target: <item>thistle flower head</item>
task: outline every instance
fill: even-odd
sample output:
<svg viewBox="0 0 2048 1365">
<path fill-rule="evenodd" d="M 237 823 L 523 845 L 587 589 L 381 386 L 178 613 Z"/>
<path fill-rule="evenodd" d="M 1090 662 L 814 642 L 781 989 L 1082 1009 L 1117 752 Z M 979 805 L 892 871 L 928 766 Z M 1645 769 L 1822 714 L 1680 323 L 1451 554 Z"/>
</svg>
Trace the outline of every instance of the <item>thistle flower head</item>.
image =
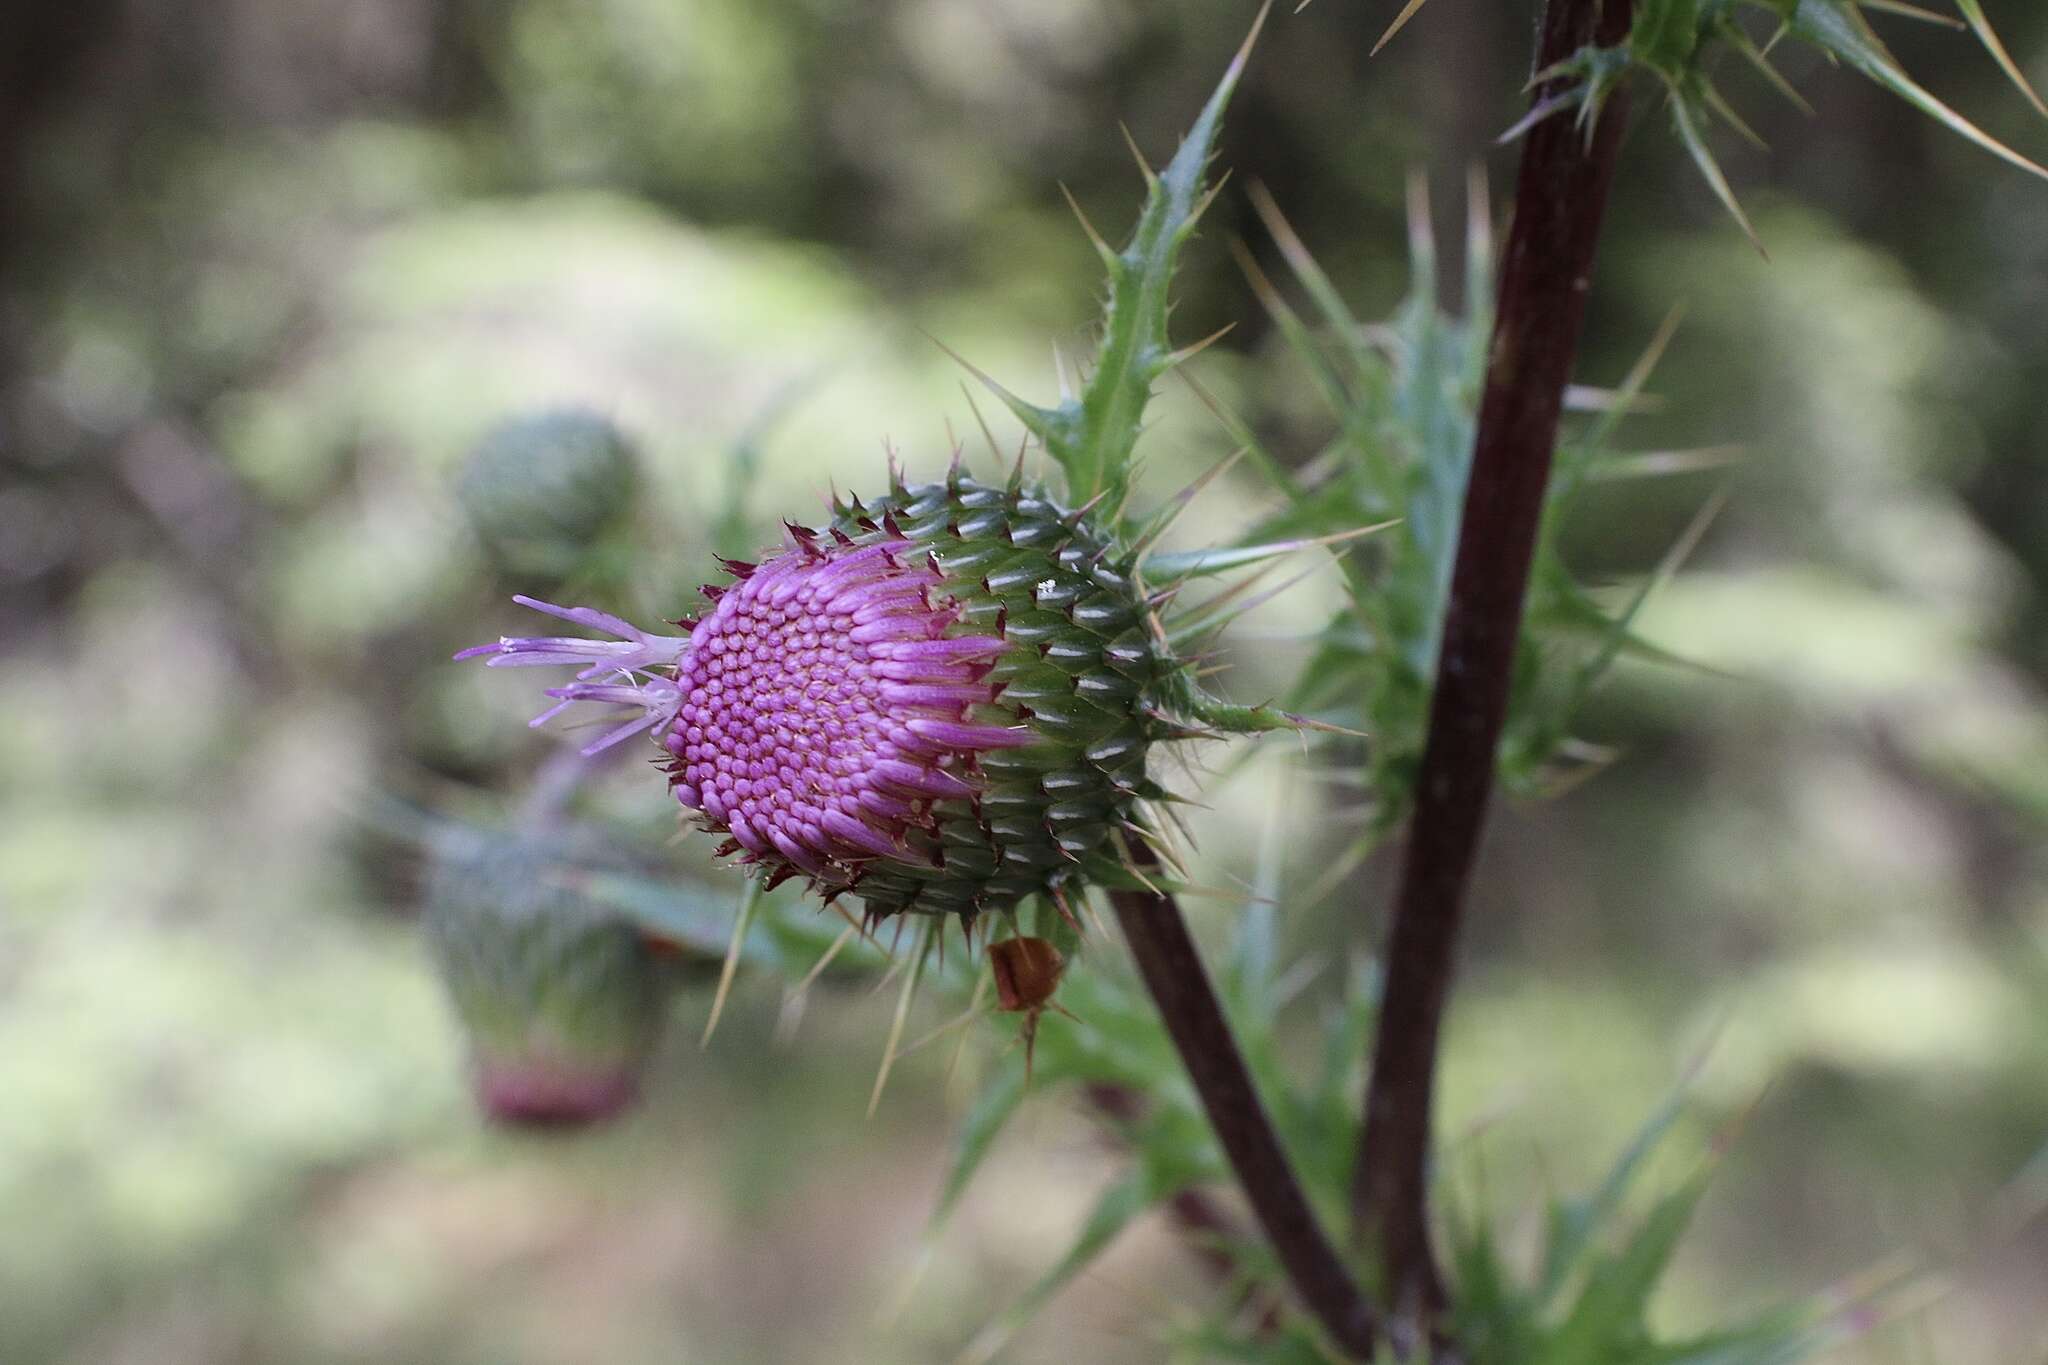
<svg viewBox="0 0 2048 1365">
<path fill-rule="evenodd" d="M 937 801 L 975 798 L 975 757 L 985 751 L 1029 746 L 1038 736 L 996 703 L 1002 686 L 988 675 L 1011 644 L 1000 634 L 956 633 L 963 611 L 931 553 L 896 535 L 858 548 L 851 538 L 792 531 L 788 548 L 760 566 L 731 565 L 739 578 L 695 631 L 676 675 L 680 702 L 662 740 L 674 760 L 671 785 L 678 801 L 730 835 L 734 848 L 786 875 L 800 871 L 830 889 L 850 886 L 873 861 L 943 865 L 937 849 L 913 849 L 907 839 Z"/>
<path fill-rule="evenodd" d="M 509 638 L 462 653 L 496 666 L 579 665 L 575 682 L 547 691 L 558 702 L 535 723 L 580 700 L 626 706 L 639 714 L 595 742 L 593 750 L 651 728 L 664 750 L 676 800 L 772 882 L 800 874 L 827 896 L 854 892 L 875 916 L 907 911 L 973 916 L 1114 867 L 1108 836 L 1151 787 L 1144 774 L 1149 741 L 1177 731 L 1157 706 L 1172 668 L 1147 631 L 1125 551 L 1033 487 L 983 485 L 955 474 L 941 484 L 893 487 L 875 503 L 843 502 L 823 531 L 791 526 L 780 546 L 758 564 L 727 562 L 734 582 L 704 589 L 713 608 L 678 636 L 653 635 L 605 613 L 520 599 L 531 607 L 619 638 Z"/>
</svg>

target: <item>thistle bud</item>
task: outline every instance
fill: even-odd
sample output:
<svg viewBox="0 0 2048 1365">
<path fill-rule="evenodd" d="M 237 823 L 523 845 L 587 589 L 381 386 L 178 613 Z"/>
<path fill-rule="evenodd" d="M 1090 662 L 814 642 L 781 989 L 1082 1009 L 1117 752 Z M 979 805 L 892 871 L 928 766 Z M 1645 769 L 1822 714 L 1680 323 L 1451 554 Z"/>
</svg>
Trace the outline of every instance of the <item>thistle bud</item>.
<svg viewBox="0 0 2048 1365">
<path fill-rule="evenodd" d="M 623 520 L 632 505 L 639 475 L 630 443 L 608 419 L 584 409 L 563 409 L 515 419 L 493 428 L 470 453 L 456 480 L 456 495 L 485 552 L 499 572 L 515 580 L 558 583 L 573 575 L 605 532 Z"/>
<path fill-rule="evenodd" d="M 593 751 L 649 729 L 666 752 L 671 792 L 702 828 L 725 837 L 720 851 L 761 869 L 771 883 L 799 875 L 827 897 L 853 893 L 876 918 L 904 912 L 974 917 L 1122 871 L 1113 835 L 1140 799 L 1161 795 L 1145 774 L 1152 744 L 1192 733 L 1172 712 L 1193 690 L 1183 665 L 1164 649 L 1135 582 L 1134 552 L 1030 483 L 983 484 L 956 474 L 939 484 L 894 487 L 873 503 L 842 502 L 824 529 L 790 526 L 781 544 L 758 563 L 726 562 L 731 581 L 703 589 L 712 608 L 677 636 L 652 635 L 602 612 L 519 599 L 530 607 L 620 638 L 505 638 L 456 657 L 488 656 L 490 666 L 580 664 L 576 682 L 547 691 L 561 707 L 585 701 L 622 705 L 640 713 L 590 746 Z"/>
<path fill-rule="evenodd" d="M 609 1118 L 632 1103 L 663 1024 L 667 982 L 658 951 L 626 916 L 588 895 L 578 884 L 595 851 L 560 838 L 463 830 L 441 835 L 433 849 L 424 916 L 429 942 L 470 1047 L 477 1103 L 495 1121 L 513 1124 L 580 1126 Z"/>
</svg>

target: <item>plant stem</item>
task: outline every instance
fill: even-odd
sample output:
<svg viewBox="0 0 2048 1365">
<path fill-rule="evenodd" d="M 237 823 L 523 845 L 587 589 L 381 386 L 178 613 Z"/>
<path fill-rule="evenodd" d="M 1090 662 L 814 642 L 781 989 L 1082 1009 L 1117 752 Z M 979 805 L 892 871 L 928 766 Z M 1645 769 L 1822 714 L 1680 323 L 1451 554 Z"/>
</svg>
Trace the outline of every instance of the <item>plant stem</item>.
<svg viewBox="0 0 2048 1365">
<path fill-rule="evenodd" d="M 1616 92 L 1587 136 L 1565 112 L 1538 123 L 1526 136 L 1502 270 L 1495 323 L 1413 814 L 1385 954 L 1386 986 L 1352 1192 L 1355 1237 L 1378 1261 L 1389 1310 L 1433 1319 L 1448 1301 L 1429 1237 L 1428 1158 L 1439 1024 L 1451 983 L 1459 922 L 1490 794 L 1563 397 L 1582 329 L 1591 268 L 1626 114 L 1624 94 Z M 1540 26 L 1535 69 L 1542 70 L 1590 43 L 1617 44 L 1629 30 L 1632 0 L 1550 0 Z M 1533 89 L 1531 106 L 1558 92 L 1554 82 Z"/>
<path fill-rule="evenodd" d="M 1171 894 L 1121 889 L 1110 896 L 1122 931 L 1225 1154 L 1296 1293 L 1338 1347 L 1353 1359 L 1371 1360 L 1377 1333 L 1377 1317 L 1314 1215 L 1256 1089 L 1179 908 Z M 1157 863 L 1141 841 L 1130 850 L 1141 871 L 1157 871 Z"/>
</svg>

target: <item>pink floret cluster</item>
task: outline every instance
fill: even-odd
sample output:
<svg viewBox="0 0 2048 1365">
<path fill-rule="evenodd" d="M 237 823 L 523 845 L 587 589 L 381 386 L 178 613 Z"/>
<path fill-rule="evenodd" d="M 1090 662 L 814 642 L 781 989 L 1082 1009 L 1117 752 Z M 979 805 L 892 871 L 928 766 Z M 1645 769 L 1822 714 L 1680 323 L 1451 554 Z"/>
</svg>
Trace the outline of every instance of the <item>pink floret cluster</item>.
<svg viewBox="0 0 2048 1365">
<path fill-rule="evenodd" d="M 590 747 L 594 750 L 651 727 L 670 756 L 671 787 L 682 806 L 701 813 L 706 828 L 731 835 L 724 851 L 767 866 L 775 878 L 802 873 L 829 891 L 849 887 L 875 859 L 930 863 L 906 841 L 910 830 L 932 826 L 932 803 L 974 795 L 974 754 L 1033 743 L 1037 735 L 996 704 L 1002 686 L 988 675 L 1009 644 L 998 620 L 991 633 L 962 633 L 961 606 L 942 590 L 943 576 L 931 555 L 904 537 L 864 544 L 793 528 L 783 550 L 760 564 L 728 563 L 737 582 L 704 589 L 714 608 L 684 636 L 654 636 L 602 613 L 521 600 L 538 610 L 624 637 L 622 644 L 566 638 L 510 638 L 457 657 L 489 655 L 490 666 L 581 663 L 577 682 L 547 691 L 559 703 L 540 720 L 579 700 L 629 706 L 642 714 Z"/>
</svg>

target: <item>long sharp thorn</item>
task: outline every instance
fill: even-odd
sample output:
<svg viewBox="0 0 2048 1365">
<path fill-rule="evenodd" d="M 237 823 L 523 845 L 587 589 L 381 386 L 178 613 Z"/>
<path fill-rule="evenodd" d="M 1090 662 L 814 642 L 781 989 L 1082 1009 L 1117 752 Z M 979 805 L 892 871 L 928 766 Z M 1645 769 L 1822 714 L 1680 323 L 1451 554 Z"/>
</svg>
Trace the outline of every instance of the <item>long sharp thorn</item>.
<svg viewBox="0 0 2048 1365">
<path fill-rule="evenodd" d="M 992 979 L 992 972 L 982 972 L 977 975 L 975 988 L 969 1003 L 969 1012 L 979 1012 L 987 990 Z M 963 1055 L 967 1040 L 969 1035 L 963 1033 L 948 1063 L 945 1075 L 945 1082 L 950 1085 Z"/>
<path fill-rule="evenodd" d="M 1426 0 L 1409 0 L 1369 51 L 1369 56 L 1375 56 L 1408 22 L 1423 5 Z"/>
<path fill-rule="evenodd" d="M 1466 241 L 1468 276 L 1477 282 L 1475 288 L 1490 291 L 1492 284 L 1493 229 L 1490 188 L 1485 166 L 1482 161 L 1474 161 L 1468 167 Z"/>
<path fill-rule="evenodd" d="M 732 933 L 709 1015 L 699 1047 L 707 1049 L 721 1017 L 744 945 L 746 934 L 762 894 L 760 880 L 751 877 L 744 885 L 734 920 Z"/>
<path fill-rule="evenodd" d="M 1087 217 L 1070 189 L 1063 181 L 1059 187 L 1074 214 L 1105 266 L 1113 271 L 1117 269 L 1120 262 L 1115 252 L 1102 237 Z"/>
<path fill-rule="evenodd" d="M 1148 190 L 1157 185 L 1159 177 L 1147 161 L 1127 126 L 1120 121 L 1118 127 L 1141 172 Z"/>
<path fill-rule="evenodd" d="M 2012 83 L 2016 85 L 2042 117 L 2048 117 L 2048 105 L 2027 79 L 1985 16 L 1979 0 L 1956 0 L 1970 27 Z"/>
<path fill-rule="evenodd" d="M 1248 198 L 1289 269 L 1307 292 L 1325 323 L 1349 343 L 1369 330 L 1362 327 L 1345 300 L 1342 292 L 1321 267 L 1263 184 L 1254 181 L 1248 188 Z M 1286 319 L 1276 315 L 1276 320 L 1286 326 Z M 1270 291 L 1262 300 L 1272 297 Z"/>
<path fill-rule="evenodd" d="M 980 411 L 972 392 L 963 381 L 960 387 L 988 447 L 991 457 L 1000 462 L 1004 457 L 984 416 Z"/>
<path fill-rule="evenodd" d="M 933 921 L 921 926 L 913 957 L 898 1001 L 867 1111 L 867 1117 L 872 1119 L 877 1111 L 888 1077 L 893 1066 L 912 1002 L 923 973 Z"/>
<path fill-rule="evenodd" d="M 1062 887 L 1056 885 L 1051 888 L 1050 894 L 1056 909 L 1066 923 L 1073 929 L 1077 936 L 1084 935 L 1085 931 L 1074 913 Z"/>
<path fill-rule="evenodd" d="M 1215 344 L 1232 331 L 1236 325 L 1234 321 L 1225 325 L 1206 337 L 1170 353 L 1167 360 L 1168 366 L 1180 366 Z"/>
<path fill-rule="evenodd" d="M 1241 74 L 1247 63 L 1272 9 L 1273 0 L 1264 0 L 1246 37 L 1241 44 L 1223 78 L 1224 85 L 1233 84 Z"/>
<path fill-rule="evenodd" d="M 1001 401 L 1028 427 L 1031 422 L 1044 420 L 1038 408 L 1009 390 L 999 382 L 936 337 L 927 332 L 925 337 L 943 351 Z"/>
<path fill-rule="evenodd" d="M 1106 500 L 1111 490 L 1105 489 L 1099 492 L 1068 514 L 1066 521 L 1077 525 Z"/>
<path fill-rule="evenodd" d="M 1176 495 L 1165 514 L 1139 538 L 1133 547 L 1140 563 L 1149 550 L 1174 523 L 1199 494 L 1247 453 L 1248 447 L 1240 446 L 1237 450 L 1198 476 Z"/>
<path fill-rule="evenodd" d="M 1728 103 L 1715 87 L 1702 84 L 1703 95 L 1708 107 L 1732 127 L 1736 133 L 1754 148 L 1760 150 L 1768 150 L 1768 145 L 1763 138 L 1750 127 Z"/>
<path fill-rule="evenodd" d="M 858 925 L 850 923 L 840 933 L 796 985 L 787 993 L 775 1033 L 777 1043 L 787 1043 L 794 1035 L 801 1018 L 808 995 L 815 982 L 844 948 L 858 933 Z"/>
<path fill-rule="evenodd" d="M 901 1047 L 896 1054 L 900 1057 L 909 1055 L 970 1022 L 982 1012 L 977 1006 L 971 1006 L 964 1011 Z"/>
<path fill-rule="evenodd" d="M 856 934 L 879 952 L 882 951 L 881 946 L 864 923 L 856 919 L 847 908 L 835 900 L 826 902 L 847 924 Z"/>
<path fill-rule="evenodd" d="M 1815 113 L 1814 108 L 1770 61 L 1764 51 L 1759 48 L 1745 31 L 1731 21 L 1723 26 L 1722 31 L 1727 39 L 1764 78 L 1775 89 L 1803 114 L 1811 118 Z"/>
<path fill-rule="evenodd" d="M 1684 319 L 1686 307 L 1682 300 L 1668 311 L 1655 334 L 1630 369 L 1604 409 L 1602 420 L 1595 425 L 1594 444 L 1602 443 L 1623 415 L 1639 409 L 1644 389 Z"/>
<path fill-rule="evenodd" d="M 1585 477 L 1594 482 L 1693 473 L 1739 463 L 1747 457 L 1748 448 L 1738 443 L 1684 449 L 1660 450 L 1611 455 L 1588 467 Z"/>
<path fill-rule="evenodd" d="M 1229 182 L 1232 171 L 1228 169 L 1207 189 L 1193 207 L 1182 230 L 1184 234 L 1200 221 L 1214 201 Z"/>
<path fill-rule="evenodd" d="M 1436 258 L 1433 216 L 1427 174 L 1418 168 L 1411 171 L 1407 177 L 1405 198 L 1407 231 L 1409 242 L 1410 259 L 1418 269 L 1425 263 L 1433 265 Z M 1424 289 L 1433 290 L 1435 281 L 1431 278 L 1423 280 Z"/>
<path fill-rule="evenodd" d="M 1314 566 L 1273 585 L 1233 606 L 1230 601 L 1240 592 L 1258 582 L 1264 573 L 1247 579 L 1202 604 L 1188 616 L 1189 629 L 1194 632 L 1219 632 L 1232 623 L 1289 590 L 1317 572 L 1320 566 Z"/>
<path fill-rule="evenodd" d="M 1860 0 L 1866 8 L 1944 27 L 1960 30 L 1969 27 L 1963 20 L 1907 3 L 1903 0 Z"/>
<path fill-rule="evenodd" d="M 1301 493 L 1300 485 L 1291 472 L 1277 462 L 1258 443 L 1250 428 L 1197 380 L 1189 370 L 1182 368 L 1174 372 L 1232 438 L 1238 441 L 1260 464 L 1264 472 L 1290 500 L 1297 500 Z"/>
</svg>

